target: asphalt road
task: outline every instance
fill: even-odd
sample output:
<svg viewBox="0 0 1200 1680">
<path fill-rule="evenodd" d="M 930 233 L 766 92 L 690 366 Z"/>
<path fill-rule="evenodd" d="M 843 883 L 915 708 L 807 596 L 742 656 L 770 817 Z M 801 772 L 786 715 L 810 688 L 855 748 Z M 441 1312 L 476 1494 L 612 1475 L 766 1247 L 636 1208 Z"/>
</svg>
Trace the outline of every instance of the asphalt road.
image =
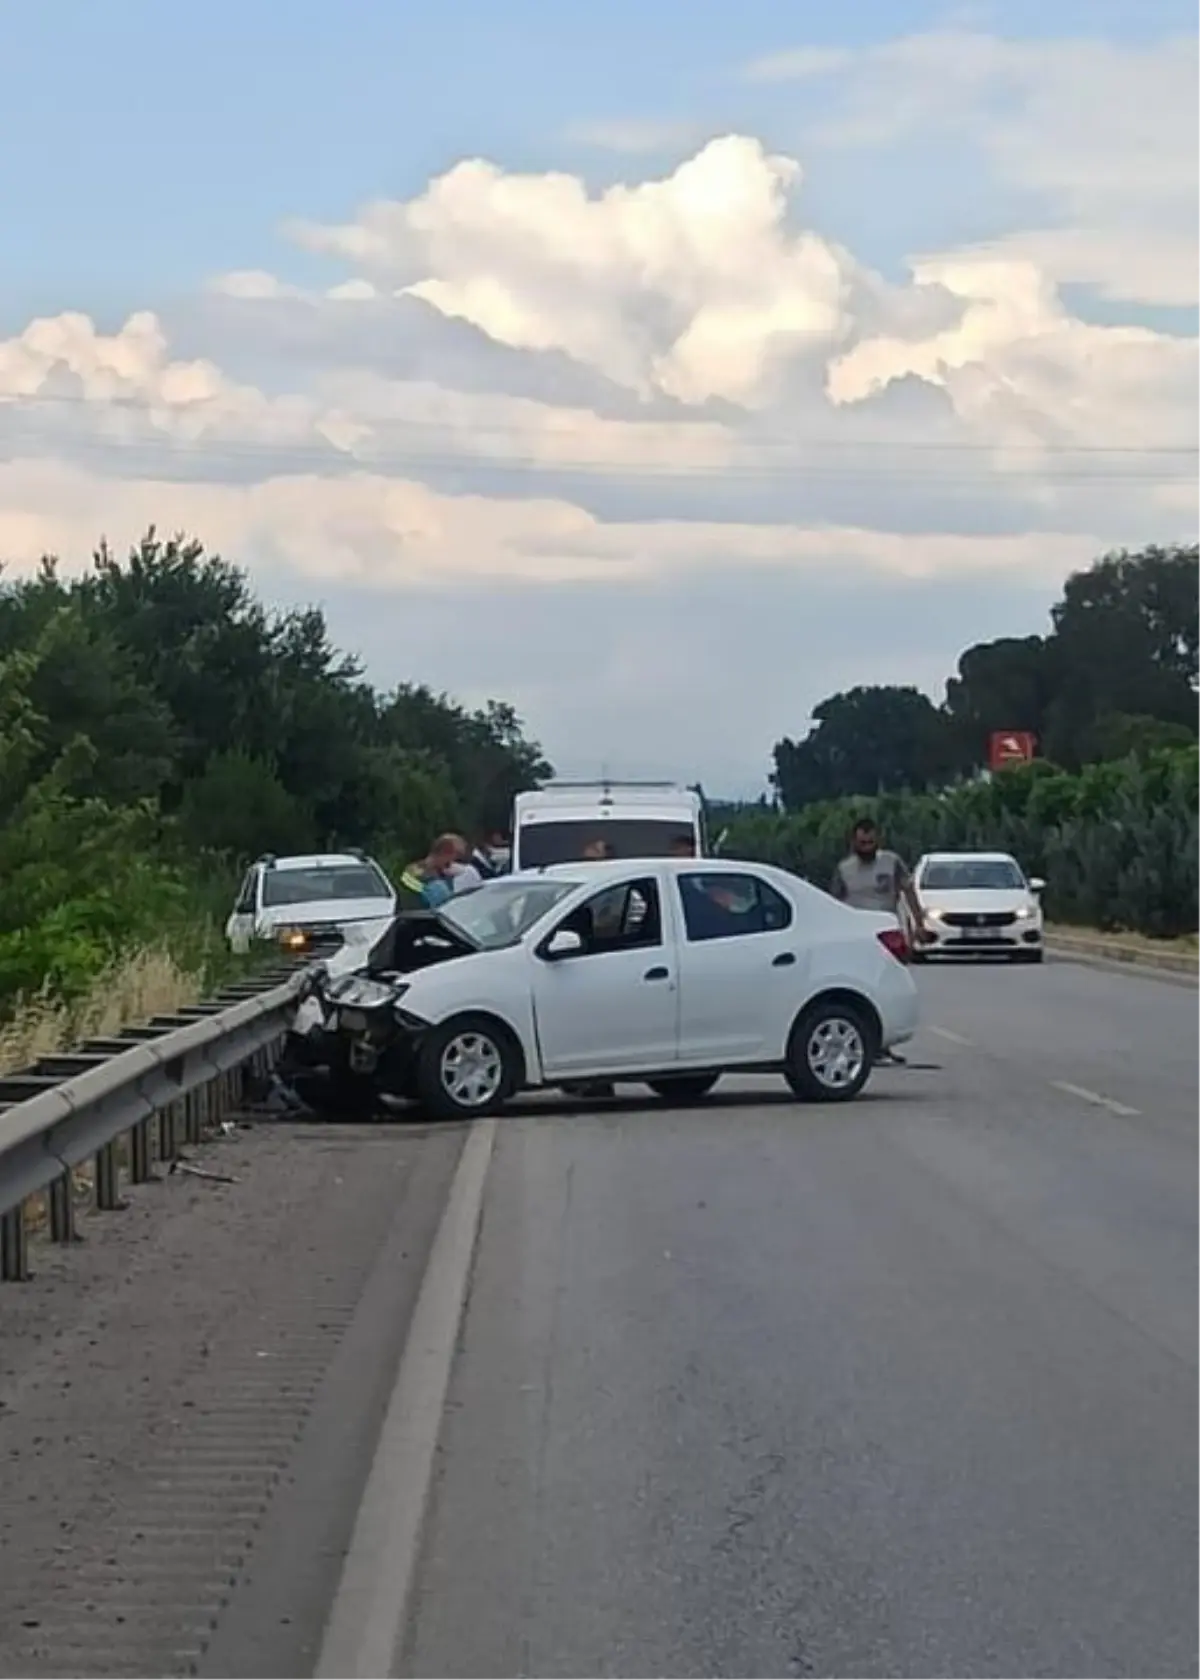
<svg viewBox="0 0 1200 1680">
<path fill-rule="evenodd" d="M 534 1100 L 493 1127 L 300 1125 L 260 1119 L 195 1153 L 217 1181 L 176 1175 L 130 1192 L 127 1211 L 85 1218 L 80 1248 L 37 1250 L 34 1283 L 0 1290 L 0 1675 L 309 1675 L 329 1656 L 330 1628 L 358 1626 L 345 1563 L 366 1552 L 374 1628 L 399 1636 L 370 1673 L 438 1675 L 1196 1675 L 1196 990 L 1175 982 L 1054 963 L 1042 969 L 920 972 L 927 1021 L 906 1069 L 879 1070 L 863 1100 L 843 1110 L 798 1106 L 772 1081 L 727 1081 L 702 1109 L 673 1113 L 634 1096 L 607 1109 Z M 492 1139 L 473 1269 L 459 1185 Z M 435 1471 L 423 1530 L 421 1453 Z M 397 1539 L 408 1526 L 418 1557 L 411 1575 Z M 452 1272 L 470 1281 L 460 1326 Z M 419 1407 L 397 1406 L 415 1370 Z M 442 1241 L 458 1205 L 457 1246 Z"/>
<path fill-rule="evenodd" d="M 847 1109 L 798 1108 L 767 1082 L 731 1084 L 700 1110 L 674 1114 L 629 1103 L 604 1112 L 530 1112 L 500 1125 L 409 1622 L 391 1673 L 434 1676 L 827 1675 L 1191 1675 L 1197 1673 L 1196 1236 L 1196 991 L 1153 979 L 1055 963 L 1044 968 L 922 972 L 927 1024 L 905 1070 L 880 1070 L 863 1100 Z"/>
</svg>

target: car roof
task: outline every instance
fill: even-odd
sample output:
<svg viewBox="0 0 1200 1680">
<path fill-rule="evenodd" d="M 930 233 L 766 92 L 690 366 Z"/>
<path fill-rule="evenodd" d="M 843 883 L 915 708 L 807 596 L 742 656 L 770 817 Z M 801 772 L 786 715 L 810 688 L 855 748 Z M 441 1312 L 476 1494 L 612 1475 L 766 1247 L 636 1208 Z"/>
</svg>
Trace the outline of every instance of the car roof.
<svg viewBox="0 0 1200 1680">
<path fill-rule="evenodd" d="M 669 857 L 632 858 L 604 860 L 580 860 L 518 872 L 523 875 L 544 875 L 556 878 L 573 878 L 581 883 L 623 878 L 638 868 L 664 869 L 669 873 L 741 874 L 749 870 L 759 872 L 769 877 L 787 873 L 771 865 L 742 860 L 704 857 L 673 858 Z"/>
<path fill-rule="evenodd" d="M 306 854 L 276 857 L 270 860 L 260 859 L 263 863 L 270 862 L 270 866 L 276 870 L 285 870 L 316 869 L 328 867 L 370 865 L 372 860 L 359 855 L 336 853 Z"/>
<path fill-rule="evenodd" d="M 1010 862 L 1015 863 L 1015 859 L 1011 853 L 996 851 L 939 851 L 925 853 L 920 862 L 949 862 L 968 861 L 991 862 Z"/>
</svg>

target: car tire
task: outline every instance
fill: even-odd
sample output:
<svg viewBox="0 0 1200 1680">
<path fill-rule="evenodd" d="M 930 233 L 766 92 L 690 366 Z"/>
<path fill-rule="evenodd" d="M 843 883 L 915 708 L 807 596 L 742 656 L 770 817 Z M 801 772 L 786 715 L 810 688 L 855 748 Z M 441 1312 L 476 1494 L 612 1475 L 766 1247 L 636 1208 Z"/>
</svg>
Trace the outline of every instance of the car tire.
<svg viewBox="0 0 1200 1680">
<path fill-rule="evenodd" d="M 347 1066 L 335 1064 L 330 1065 L 324 1078 L 314 1075 L 311 1085 L 312 1096 L 308 1099 L 325 1120 L 353 1123 L 361 1123 L 372 1119 L 375 1113 L 377 1093 L 374 1080 L 368 1075 L 356 1073 Z"/>
<path fill-rule="evenodd" d="M 416 1061 L 416 1089 L 421 1107 L 435 1118 L 473 1119 L 497 1112 L 508 1100 L 521 1080 L 520 1053 L 510 1034 L 488 1017 L 465 1015 L 454 1018 L 429 1031 L 422 1042 Z"/>
<path fill-rule="evenodd" d="M 867 1007 L 848 999 L 831 997 L 815 1000 L 798 1019 L 789 1038 L 784 1071 L 791 1090 L 801 1100 L 830 1103 L 853 1100 L 864 1087 L 879 1055 L 879 1031 Z"/>
<path fill-rule="evenodd" d="M 721 1077 L 720 1073 L 676 1075 L 647 1081 L 650 1090 L 663 1101 L 673 1105 L 686 1106 L 703 1100 L 715 1087 Z"/>
</svg>

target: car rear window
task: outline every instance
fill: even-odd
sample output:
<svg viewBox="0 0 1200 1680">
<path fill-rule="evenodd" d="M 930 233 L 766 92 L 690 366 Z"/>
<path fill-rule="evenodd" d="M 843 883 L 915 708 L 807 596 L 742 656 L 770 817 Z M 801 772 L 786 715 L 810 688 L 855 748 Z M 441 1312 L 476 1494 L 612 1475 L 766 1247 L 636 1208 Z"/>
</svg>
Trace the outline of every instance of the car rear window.
<svg viewBox="0 0 1200 1680">
<path fill-rule="evenodd" d="M 610 849 L 609 855 L 616 860 L 670 856 L 678 842 L 685 837 L 697 842 L 694 826 L 687 820 L 599 818 L 592 821 L 581 819 L 524 823 L 518 832 L 519 865 L 523 870 L 582 860 L 589 844 L 602 839 Z"/>
<path fill-rule="evenodd" d="M 388 899 L 393 895 L 381 873 L 370 864 L 353 864 L 265 870 L 263 880 L 263 905 L 269 907 L 295 905 L 327 900 Z"/>
</svg>

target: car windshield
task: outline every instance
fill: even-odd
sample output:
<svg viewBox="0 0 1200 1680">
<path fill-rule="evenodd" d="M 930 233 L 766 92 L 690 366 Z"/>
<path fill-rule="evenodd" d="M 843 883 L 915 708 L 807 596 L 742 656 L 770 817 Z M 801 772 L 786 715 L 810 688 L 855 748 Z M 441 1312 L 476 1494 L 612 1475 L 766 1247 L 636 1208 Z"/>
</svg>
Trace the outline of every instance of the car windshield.
<svg viewBox="0 0 1200 1680">
<path fill-rule="evenodd" d="M 511 878 L 486 883 L 477 889 L 457 895 L 438 908 L 438 917 L 483 950 L 498 949 L 515 943 L 544 915 L 579 886 L 578 880 Z"/>
<path fill-rule="evenodd" d="M 269 908 L 333 900 L 391 899 L 392 893 L 381 873 L 369 863 L 341 864 L 265 870 L 263 878 L 263 904 Z"/>
<path fill-rule="evenodd" d="M 970 891 L 1009 891 L 1021 889 L 1026 884 L 1020 870 L 1012 860 L 964 858 L 952 860 L 939 860 L 926 864 L 921 876 L 920 885 L 922 889 L 943 892 Z"/>
<path fill-rule="evenodd" d="M 692 822 L 687 816 L 673 819 L 655 818 L 636 819 L 606 818 L 528 822 L 522 825 L 519 834 L 519 863 L 521 868 L 535 868 L 586 860 L 590 849 L 602 841 L 608 849 L 599 856 L 620 859 L 644 858 L 686 854 L 682 849 L 683 841 L 690 841 L 694 849 L 696 838 Z"/>
</svg>

